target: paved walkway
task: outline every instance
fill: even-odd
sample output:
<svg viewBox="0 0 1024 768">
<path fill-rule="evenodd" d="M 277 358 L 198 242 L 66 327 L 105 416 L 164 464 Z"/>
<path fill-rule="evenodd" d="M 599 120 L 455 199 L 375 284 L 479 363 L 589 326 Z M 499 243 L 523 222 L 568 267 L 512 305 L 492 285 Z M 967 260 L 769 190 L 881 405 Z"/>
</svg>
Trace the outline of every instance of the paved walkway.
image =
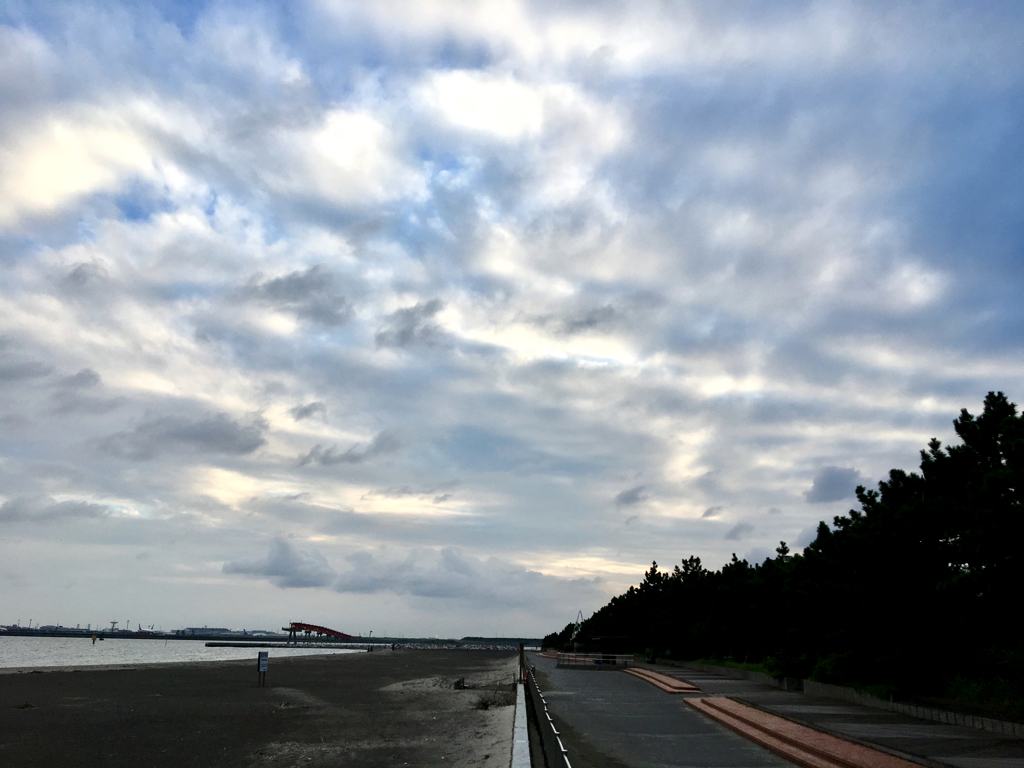
<svg viewBox="0 0 1024 768">
<path fill-rule="evenodd" d="M 616 671 L 557 669 L 555 661 L 531 655 L 531 661 L 538 669 L 538 681 L 560 730 L 573 768 L 780 768 L 791 768 L 791 764 L 685 705 L 682 695 L 665 693 L 644 680 Z"/>
<path fill-rule="evenodd" d="M 807 696 L 801 693 L 784 691 L 749 681 L 664 665 L 645 665 L 657 671 L 695 684 L 707 695 L 724 695 L 802 724 L 936 768 L 1024 768 L 1024 739 L 1011 738 L 976 729 L 931 722 L 838 700 Z M 681 697 L 661 693 L 666 699 Z"/>
</svg>

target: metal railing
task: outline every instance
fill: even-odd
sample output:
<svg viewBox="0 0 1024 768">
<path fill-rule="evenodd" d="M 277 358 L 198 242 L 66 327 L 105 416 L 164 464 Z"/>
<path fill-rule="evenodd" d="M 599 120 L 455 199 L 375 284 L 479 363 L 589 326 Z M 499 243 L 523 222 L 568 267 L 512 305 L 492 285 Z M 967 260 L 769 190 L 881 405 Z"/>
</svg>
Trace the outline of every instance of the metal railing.
<svg viewBox="0 0 1024 768">
<path fill-rule="evenodd" d="M 536 676 L 529 670 L 525 686 L 535 723 L 538 728 L 545 767 L 550 768 L 572 768 L 558 730 L 548 711 L 546 701 L 536 681 Z"/>
<path fill-rule="evenodd" d="M 562 668 L 611 669 L 621 669 L 634 665 L 634 660 L 632 655 L 594 653 L 561 653 L 557 654 L 557 667 Z"/>
</svg>

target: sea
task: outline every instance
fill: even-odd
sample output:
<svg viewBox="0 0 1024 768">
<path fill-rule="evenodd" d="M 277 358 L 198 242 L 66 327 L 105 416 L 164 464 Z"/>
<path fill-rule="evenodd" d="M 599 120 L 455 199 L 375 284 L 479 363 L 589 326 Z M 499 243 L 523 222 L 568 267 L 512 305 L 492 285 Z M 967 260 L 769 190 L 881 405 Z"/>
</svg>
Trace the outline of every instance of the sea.
<svg viewBox="0 0 1024 768">
<path fill-rule="evenodd" d="M 157 663 L 224 661 L 252 659 L 255 663 L 260 650 L 268 652 L 270 658 L 341 653 L 362 653 L 363 649 L 318 647 L 310 648 L 255 648 L 205 647 L 205 641 L 125 638 L 108 638 L 94 644 L 91 638 L 0 636 L 0 668 L 33 668 L 126 665 Z"/>
</svg>

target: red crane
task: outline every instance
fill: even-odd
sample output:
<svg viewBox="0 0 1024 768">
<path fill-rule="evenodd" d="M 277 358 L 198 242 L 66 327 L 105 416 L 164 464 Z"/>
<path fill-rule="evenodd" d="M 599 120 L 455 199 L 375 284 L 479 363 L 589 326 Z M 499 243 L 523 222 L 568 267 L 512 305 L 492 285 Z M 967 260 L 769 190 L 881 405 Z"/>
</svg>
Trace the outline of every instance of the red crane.
<svg viewBox="0 0 1024 768">
<path fill-rule="evenodd" d="M 323 636 L 330 636 L 345 641 L 352 641 L 357 639 L 355 637 L 342 632 L 318 625 L 314 625 L 301 622 L 291 622 L 290 626 L 282 629 L 289 632 L 289 643 L 298 641 L 298 637 L 299 633 L 304 633 L 308 641 L 314 632 L 318 639 Z"/>
</svg>

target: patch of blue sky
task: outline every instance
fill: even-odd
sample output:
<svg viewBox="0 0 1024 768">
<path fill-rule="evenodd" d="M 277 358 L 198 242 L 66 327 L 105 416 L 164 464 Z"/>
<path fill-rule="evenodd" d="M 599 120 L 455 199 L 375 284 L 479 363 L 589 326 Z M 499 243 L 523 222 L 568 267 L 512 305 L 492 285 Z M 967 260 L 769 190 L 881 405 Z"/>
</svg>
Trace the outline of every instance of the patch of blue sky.
<svg viewBox="0 0 1024 768">
<path fill-rule="evenodd" d="M 32 235 L 23 234 L 2 229 L 0 233 L 0 263 L 13 262 L 23 259 L 35 258 L 40 250 L 49 246 L 34 231 Z"/>
<path fill-rule="evenodd" d="M 176 208 L 169 199 L 149 194 L 146 190 L 136 188 L 131 192 L 114 198 L 114 202 L 120 212 L 123 219 L 132 222 L 142 222 L 149 221 L 154 214 L 172 211 Z"/>
<path fill-rule="evenodd" d="M 409 205 L 399 212 L 394 218 L 387 234 L 401 244 L 404 250 L 416 258 L 422 258 L 435 246 L 445 247 L 453 237 L 434 206 L 423 206 Z"/>
<path fill-rule="evenodd" d="M 203 209 L 204 213 L 208 218 L 212 218 L 216 214 L 217 204 L 219 200 L 219 195 L 216 190 L 211 190 L 207 196 L 207 199 Z"/>
</svg>

